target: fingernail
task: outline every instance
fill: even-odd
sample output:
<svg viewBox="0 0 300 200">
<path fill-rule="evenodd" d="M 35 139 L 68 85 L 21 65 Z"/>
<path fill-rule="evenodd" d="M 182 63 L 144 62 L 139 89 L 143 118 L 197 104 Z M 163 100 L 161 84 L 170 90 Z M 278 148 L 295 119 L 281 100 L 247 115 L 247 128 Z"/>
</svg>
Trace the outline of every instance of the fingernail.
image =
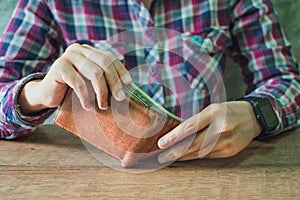
<svg viewBox="0 0 300 200">
<path fill-rule="evenodd" d="M 125 153 L 125 154 L 121 162 L 121 166 L 127 168 L 131 167 L 134 163 L 132 162 L 133 160 L 132 161 L 133 154 L 129 152 Z"/>
<path fill-rule="evenodd" d="M 158 147 L 162 149 L 163 148 L 164 148 L 167 143 L 167 139 L 168 138 L 165 137 L 161 138 L 158 142 Z"/>
<path fill-rule="evenodd" d="M 90 104 L 86 104 L 85 106 L 84 104 L 84 109 L 87 111 L 91 111 L 92 109 L 91 105 Z"/>
<path fill-rule="evenodd" d="M 101 108 L 99 109 L 106 110 L 108 109 L 108 103 L 106 101 L 101 103 Z"/>
<path fill-rule="evenodd" d="M 124 74 L 122 77 L 123 82 L 126 83 L 131 83 L 132 81 L 132 79 L 129 74 Z"/>
<path fill-rule="evenodd" d="M 163 148 L 165 148 L 171 145 L 171 143 L 173 143 L 175 139 L 174 137 L 165 137 L 161 138 L 158 142 L 158 147 L 162 149 Z"/>
<path fill-rule="evenodd" d="M 126 96 L 123 90 L 119 90 L 116 95 L 117 96 L 117 100 L 121 101 L 125 100 Z"/>
</svg>

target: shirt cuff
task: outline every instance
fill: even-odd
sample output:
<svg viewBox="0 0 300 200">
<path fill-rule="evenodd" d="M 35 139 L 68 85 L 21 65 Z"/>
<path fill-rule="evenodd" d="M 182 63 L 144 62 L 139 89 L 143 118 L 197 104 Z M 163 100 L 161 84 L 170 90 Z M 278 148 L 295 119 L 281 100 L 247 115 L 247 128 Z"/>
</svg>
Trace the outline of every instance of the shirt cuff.
<svg viewBox="0 0 300 200">
<path fill-rule="evenodd" d="M 19 123 L 23 124 L 27 126 L 34 127 L 43 123 L 46 119 L 52 115 L 52 114 L 56 109 L 57 108 L 46 109 L 42 111 L 35 115 L 26 115 L 21 111 L 20 106 L 17 101 L 19 95 L 21 91 L 25 84 L 33 80 L 37 80 L 42 79 L 45 77 L 45 73 L 35 73 L 30 75 L 29 75 L 20 80 L 16 86 L 13 98 L 14 102 L 14 106 L 15 114 Z"/>
</svg>

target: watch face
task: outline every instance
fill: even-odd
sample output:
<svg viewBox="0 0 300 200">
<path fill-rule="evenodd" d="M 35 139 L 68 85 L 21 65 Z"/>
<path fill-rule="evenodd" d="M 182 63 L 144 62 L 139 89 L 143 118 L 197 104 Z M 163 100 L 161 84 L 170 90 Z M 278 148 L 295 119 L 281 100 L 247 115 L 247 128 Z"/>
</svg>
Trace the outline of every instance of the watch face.
<svg viewBox="0 0 300 200">
<path fill-rule="evenodd" d="M 279 122 L 276 113 L 275 113 L 271 104 L 268 99 L 264 99 L 258 103 L 259 109 L 261 112 L 264 122 L 265 120 L 265 125 L 267 130 L 265 131 L 269 131 L 275 129 Z"/>
</svg>

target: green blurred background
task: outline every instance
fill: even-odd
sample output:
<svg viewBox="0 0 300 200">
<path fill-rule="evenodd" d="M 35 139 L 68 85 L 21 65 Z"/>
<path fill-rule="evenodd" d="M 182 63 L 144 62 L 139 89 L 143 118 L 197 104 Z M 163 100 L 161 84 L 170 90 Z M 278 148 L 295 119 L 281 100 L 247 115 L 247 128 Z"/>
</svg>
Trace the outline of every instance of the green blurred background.
<svg viewBox="0 0 300 200">
<path fill-rule="evenodd" d="M 288 39 L 292 45 L 292 50 L 296 59 L 300 62 L 300 52 L 299 54 L 300 46 L 299 34 L 300 32 L 300 0 L 271 0 L 273 3 L 277 12 L 278 12 L 281 23 L 286 35 Z M 245 88 L 245 84 L 243 82 L 241 77 L 239 68 L 233 63 L 229 62 L 228 64 L 230 67 L 226 71 L 225 76 L 225 80 L 224 80 L 226 88 L 227 96 L 228 99 L 233 99 L 244 95 Z M 1 13 L 0 22 L 0 33 L 2 33 L 11 16 L 12 12 L 16 5 L 17 0 L 0 0 L 0 15 Z"/>
<path fill-rule="evenodd" d="M 300 32 L 300 11 L 299 13 L 300 7 L 300 0 L 272 0 L 276 10 L 278 13 L 281 24 L 288 39 L 291 42 L 292 46 L 292 50 L 298 62 L 300 61 L 300 42 L 299 38 Z"/>
</svg>

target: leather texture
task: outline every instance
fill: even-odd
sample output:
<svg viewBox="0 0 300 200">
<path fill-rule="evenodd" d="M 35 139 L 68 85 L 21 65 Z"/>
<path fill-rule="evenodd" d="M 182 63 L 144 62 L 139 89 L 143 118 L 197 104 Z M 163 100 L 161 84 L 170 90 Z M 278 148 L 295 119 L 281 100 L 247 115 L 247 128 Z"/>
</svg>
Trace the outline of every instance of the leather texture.
<svg viewBox="0 0 300 200">
<path fill-rule="evenodd" d="M 125 168 L 133 165 L 138 161 L 151 157 L 159 153 L 160 151 L 157 145 L 157 142 L 160 137 L 168 132 L 179 124 L 180 122 L 157 113 L 135 101 L 129 98 L 122 102 L 118 102 L 111 98 L 110 105 L 108 110 L 101 110 L 95 105 L 91 111 L 87 111 L 82 108 L 76 95 L 73 90 L 69 90 L 54 120 L 55 124 L 79 137 L 99 149 L 119 160 Z"/>
</svg>

